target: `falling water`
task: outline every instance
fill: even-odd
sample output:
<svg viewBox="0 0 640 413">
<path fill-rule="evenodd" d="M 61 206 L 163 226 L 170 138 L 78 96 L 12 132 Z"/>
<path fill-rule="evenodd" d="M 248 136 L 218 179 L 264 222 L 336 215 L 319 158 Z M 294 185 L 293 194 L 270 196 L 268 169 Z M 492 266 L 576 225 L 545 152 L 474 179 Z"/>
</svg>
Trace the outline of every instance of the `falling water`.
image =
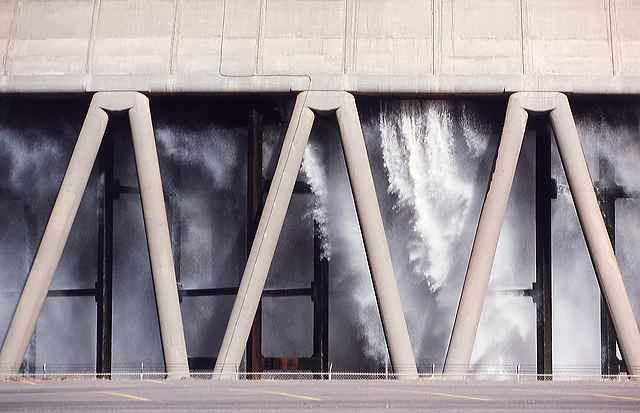
<svg viewBox="0 0 640 413">
<path fill-rule="evenodd" d="M 329 234 L 328 223 L 329 219 L 328 212 L 328 198 L 327 177 L 318 153 L 319 149 L 317 144 L 309 144 L 305 150 L 302 166 L 302 170 L 313 195 L 311 214 L 318 227 L 318 235 L 321 241 L 321 259 L 331 260 L 331 249 L 329 241 Z"/>
<path fill-rule="evenodd" d="M 462 232 L 465 220 L 473 194 L 473 186 L 460 171 L 464 167 L 460 163 L 461 157 L 455 153 L 455 141 L 458 137 L 454 136 L 451 105 L 441 101 L 404 101 L 397 105 L 384 104 L 380 111 L 380 124 L 384 165 L 388 174 L 388 192 L 397 197 L 396 208 L 409 210 L 412 230 L 408 237 L 409 258 L 413 266 L 414 273 L 427 279 L 432 289 L 436 290 L 447 280 L 450 271 L 452 251 Z"/>
<path fill-rule="evenodd" d="M 472 100 L 382 100 L 359 104 L 375 184 L 416 358 L 424 371 L 444 357 L 505 111 L 488 112 Z M 312 195 L 293 200 L 267 283 L 279 287 L 308 286 L 310 237 L 310 222 L 315 221 L 324 257 L 330 260 L 330 357 L 336 369 L 371 369 L 383 367 L 387 352 L 336 125 L 316 126 L 304 157 L 301 176 L 310 186 Z M 188 288 L 229 287 L 238 282 L 246 255 L 245 203 L 246 165 L 244 161 L 246 126 L 220 126 L 221 119 L 202 121 L 196 126 L 169 119 L 168 111 L 154 116 L 164 188 L 179 199 L 181 231 L 181 282 Z M 530 298 L 504 295 L 498 289 L 531 288 L 535 265 L 532 178 L 535 168 L 532 139 L 525 139 L 500 239 L 472 359 L 475 368 L 495 364 L 535 364 L 535 310 Z M 553 174 L 560 184 L 559 198 L 553 201 L 554 363 L 558 366 L 596 366 L 599 362 L 599 292 L 558 155 L 554 148 Z M 120 318 L 114 322 L 114 361 L 162 360 L 139 201 L 125 197 L 119 201 L 114 281 L 121 284 Z M 80 119 L 29 128 L 2 118 L 0 125 L 0 174 L 11 191 L 36 206 L 39 240 L 79 129 Z M 579 108 L 574 111 L 592 176 L 598 180 L 597 149 L 613 164 L 619 185 L 637 186 L 637 166 L 640 162 L 640 116 L 635 108 L 619 119 L 604 111 L 598 116 Z M 38 327 L 38 361 L 72 362 L 75 356 L 92 361 L 95 344 L 93 299 L 50 299 Z M 95 239 L 95 176 L 91 180 L 53 286 L 85 289 L 93 286 L 97 248 L 87 239 Z M 182 304 L 189 355 L 215 356 L 233 299 L 185 299 Z M 308 345 L 310 304 L 298 301 L 270 303 L 265 299 L 265 332 L 266 351 L 278 355 L 292 355 L 294 350 Z M 640 283 L 634 273 L 640 265 L 637 251 L 640 240 L 637 200 L 618 200 L 617 255 L 636 316 L 640 315 Z M 13 236 L 26 224 L 18 217 L 0 231 L 1 240 L 6 240 L 0 263 L 2 288 L 20 288 L 32 257 L 22 257 L 26 236 Z M 286 123 L 265 125 L 265 179 L 271 176 Z M 133 158 L 125 156 L 117 161 L 125 185 L 136 185 Z M 2 299 L 2 337 L 15 304 Z M 82 338 L 72 345 L 60 332 L 68 331 L 70 318 L 74 337 Z M 137 317 L 134 323 L 123 319 L 134 312 Z"/>
<path fill-rule="evenodd" d="M 393 209 L 408 218 L 408 227 L 404 237 L 391 238 L 391 248 L 397 253 L 404 248 L 412 266 L 399 268 L 408 272 L 397 276 L 427 280 L 431 294 L 424 291 L 419 295 L 411 290 L 404 291 L 403 300 L 410 303 L 408 319 L 413 322 L 415 350 L 419 359 L 441 363 L 456 305 L 463 273 L 468 253 L 487 176 L 482 164 L 495 148 L 495 136 L 491 137 L 482 117 L 473 105 L 459 105 L 450 101 L 416 101 L 382 102 L 379 118 L 383 161 L 388 181 L 388 193 L 394 198 Z M 476 364 L 504 364 L 501 350 L 513 345 L 513 341 L 526 342 L 531 332 L 519 300 L 493 293 L 486 301 L 472 362 Z M 492 278 L 492 285 L 498 285 L 518 270 L 518 252 L 504 250 L 514 245 L 513 225 L 508 216 L 503 231 Z M 441 332 L 440 341 L 426 337 L 434 331 Z M 420 314 L 420 307 L 428 310 L 431 316 Z"/>
<path fill-rule="evenodd" d="M 187 288 L 233 287 L 237 285 L 244 266 L 246 254 L 246 212 L 240 205 L 245 205 L 246 165 L 245 128 L 232 125 L 221 125 L 218 119 L 204 119 L 199 107 L 187 116 L 196 126 L 185 126 L 183 117 L 158 118 L 155 129 L 164 183 L 165 191 L 172 191 L 177 199 L 172 208 L 179 207 L 180 243 L 173 248 L 179 248 L 180 258 L 176 265 L 182 285 Z M 188 352 L 189 356 L 210 357 L 218 351 L 233 302 L 233 296 L 211 297 L 194 297 L 184 298 L 181 304 Z"/>
</svg>

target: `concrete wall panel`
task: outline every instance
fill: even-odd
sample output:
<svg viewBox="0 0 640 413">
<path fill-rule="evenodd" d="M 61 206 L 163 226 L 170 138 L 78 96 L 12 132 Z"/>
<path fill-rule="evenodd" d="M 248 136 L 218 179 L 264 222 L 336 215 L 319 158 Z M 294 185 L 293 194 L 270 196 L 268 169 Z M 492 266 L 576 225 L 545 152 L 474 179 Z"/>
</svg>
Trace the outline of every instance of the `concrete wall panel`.
<svg viewBox="0 0 640 413">
<path fill-rule="evenodd" d="M 432 13 L 433 1 L 415 0 L 408 0 L 403 2 L 401 7 L 394 7 L 398 4 L 393 0 L 385 0 L 376 2 L 359 0 L 352 12 L 354 17 L 348 20 L 355 22 L 353 54 L 353 65 L 346 71 L 367 74 L 404 74 L 408 73 L 423 74 L 431 74 L 433 62 Z M 379 10 L 386 10 L 382 14 Z"/>
<path fill-rule="evenodd" d="M 165 74 L 169 73 L 175 7 L 174 0 L 102 0 L 99 15 L 97 35 L 92 58 L 92 72 L 96 74 Z"/>
<path fill-rule="evenodd" d="M 612 15 L 614 19 L 614 50 L 618 61 L 617 74 L 640 76 L 640 2 L 637 0 L 616 0 Z"/>
<path fill-rule="evenodd" d="M 311 72 L 322 74 L 333 73 L 342 73 L 343 69 L 345 22 L 345 0 L 266 0 L 266 6 L 262 44 L 260 58 L 261 70 L 262 74 L 305 74 Z"/>
<path fill-rule="evenodd" d="M 571 75 L 578 74 L 601 75 L 611 75 L 613 70 L 609 34 L 609 23 L 608 0 L 525 0 L 525 16 L 528 35 L 529 53 L 527 70 L 534 74 L 556 74 Z"/>
<path fill-rule="evenodd" d="M 176 73 L 219 73 L 221 40 L 224 0 L 189 0 L 181 2 L 178 12 L 178 38 L 176 47 L 175 68 Z"/>
<path fill-rule="evenodd" d="M 0 0 L 0 63 L 1 65 L 0 70 L 4 71 L 5 53 L 7 49 L 10 34 L 12 11 L 13 13 L 14 1 L 12 0 Z"/>
<path fill-rule="evenodd" d="M 471 0 L 443 0 L 441 14 L 441 72 L 448 74 L 468 75 L 477 74 L 520 74 L 522 70 L 522 38 L 520 22 L 520 1 L 508 0 L 500 0 L 480 2 Z"/>
<path fill-rule="evenodd" d="M 235 1 L 227 2 L 224 13 L 224 30 L 223 55 L 221 71 L 226 75 L 251 75 L 256 73 L 257 66 L 261 11 L 261 0 L 237 0 Z"/>
<path fill-rule="evenodd" d="M 93 0 L 37 0 L 20 2 L 15 18 L 15 29 L 12 47 L 7 63 L 6 69 L 8 73 L 31 74 L 83 74 L 85 69 L 92 18 Z"/>
<path fill-rule="evenodd" d="M 499 93 L 524 90 L 557 91 L 580 93 L 640 93 L 640 0 L 209 0 L 0 0 L 0 55 L 3 64 L 0 79 L 0 92 L 75 92 L 125 89 L 164 92 L 281 92 L 293 90 L 343 90 L 366 93 Z"/>
</svg>

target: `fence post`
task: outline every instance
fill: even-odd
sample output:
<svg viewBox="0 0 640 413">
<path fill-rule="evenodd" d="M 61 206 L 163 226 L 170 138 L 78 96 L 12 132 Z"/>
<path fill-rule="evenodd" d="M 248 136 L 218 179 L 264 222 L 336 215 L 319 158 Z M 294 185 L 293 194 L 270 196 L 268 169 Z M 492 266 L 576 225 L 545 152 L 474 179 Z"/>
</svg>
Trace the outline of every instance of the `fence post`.
<svg viewBox="0 0 640 413">
<path fill-rule="evenodd" d="M 432 366 L 432 379 L 435 378 L 435 363 L 433 363 Z"/>
<path fill-rule="evenodd" d="M 516 368 L 517 381 L 520 381 L 520 364 L 518 364 L 517 363 Z"/>
<path fill-rule="evenodd" d="M 387 381 L 389 377 L 388 372 L 388 359 L 385 359 L 385 378 Z"/>
<path fill-rule="evenodd" d="M 329 366 L 328 376 L 328 380 L 331 380 L 332 376 L 332 363 L 330 363 Z"/>
<path fill-rule="evenodd" d="M 144 364 L 142 361 L 141 363 L 140 376 L 140 380 L 143 380 L 144 368 Z"/>
<path fill-rule="evenodd" d="M 44 362 L 43 365 L 43 378 L 46 374 L 46 362 Z"/>
</svg>

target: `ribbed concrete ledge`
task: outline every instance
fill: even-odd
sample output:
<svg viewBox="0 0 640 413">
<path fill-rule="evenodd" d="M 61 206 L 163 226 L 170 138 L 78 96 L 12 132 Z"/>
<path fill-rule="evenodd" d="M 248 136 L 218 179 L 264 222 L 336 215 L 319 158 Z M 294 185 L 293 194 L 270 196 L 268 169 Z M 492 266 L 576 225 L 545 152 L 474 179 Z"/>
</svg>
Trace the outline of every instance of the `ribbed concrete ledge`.
<svg viewBox="0 0 640 413">
<path fill-rule="evenodd" d="M 497 94 L 520 92 L 557 92 L 581 94 L 640 94 L 640 76 L 606 76 L 524 75 L 520 76 L 506 75 L 478 76 L 445 75 L 429 76 L 375 75 L 280 75 L 224 76 L 219 74 L 200 74 L 194 75 L 0 75 L 0 93 L 76 93 L 110 91 L 134 91 L 157 93 L 278 93 L 308 91 L 342 91 L 361 94 Z"/>
</svg>

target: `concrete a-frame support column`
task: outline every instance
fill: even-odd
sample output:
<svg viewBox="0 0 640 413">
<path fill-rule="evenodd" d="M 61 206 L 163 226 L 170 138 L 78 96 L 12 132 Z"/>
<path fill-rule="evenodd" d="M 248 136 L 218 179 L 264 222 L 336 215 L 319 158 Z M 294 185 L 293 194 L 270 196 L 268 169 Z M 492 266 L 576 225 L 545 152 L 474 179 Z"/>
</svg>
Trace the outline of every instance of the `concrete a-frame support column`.
<svg viewBox="0 0 640 413">
<path fill-rule="evenodd" d="M 444 367 L 444 374 L 458 373 L 467 371 L 481 314 L 502 224 L 508 201 L 527 122 L 528 114 L 519 104 L 513 94 L 509 101 L 501 139 L 493 172 L 480 217 L 464 284 Z"/>
<path fill-rule="evenodd" d="M 214 370 L 214 378 L 234 378 L 236 370 L 241 362 L 249 333 L 277 244 L 314 119 L 314 112 L 336 112 L 338 119 L 344 153 L 358 217 L 380 313 L 394 371 L 402 378 L 417 378 L 417 370 L 385 234 L 363 136 L 353 95 L 343 92 L 303 92 L 298 96 L 258 227 Z"/>
<path fill-rule="evenodd" d="M 165 364 L 169 378 L 188 377 L 188 367 L 186 349 L 165 207 L 159 166 L 148 101 L 144 95 L 131 92 L 104 92 L 95 94 L 89 108 L 41 242 L 0 353 L 0 373 L 16 374 L 34 330 L 78 209 L 102 140 L 108 121 L 107 111 L 128 111 L 131 127 L 148 246 L 159 318 Z"/>
<path fill-rule="evenodd" d="M 504 127 L 493 173 L 485 199 L 480 218 L 444 367 L 444 374 L 461 375 L 467 373 L 499 236 L 528 117 L 528 112 L 546 113 L 550 116 L 561 159 L 569 184 L 576 209 L 602 293 L 610 310 L 619 339 L 621 351 L 631 374 L 640 375 L 640 334 L 598 204 L 590 175 L 567 98 L 562 93 L 515 93 L 510 97 Z"/>
</svg>

